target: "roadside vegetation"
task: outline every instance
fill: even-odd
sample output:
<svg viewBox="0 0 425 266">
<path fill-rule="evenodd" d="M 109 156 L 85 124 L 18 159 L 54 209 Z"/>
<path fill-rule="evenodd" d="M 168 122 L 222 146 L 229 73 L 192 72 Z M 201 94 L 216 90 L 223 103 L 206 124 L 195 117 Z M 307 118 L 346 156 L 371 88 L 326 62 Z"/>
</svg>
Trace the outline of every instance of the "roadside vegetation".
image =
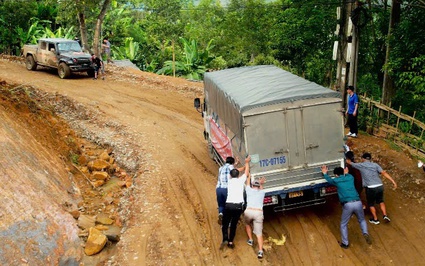
<svg viewBox="0 0 425 266">
<path fill-rule="evenodd" d="M 333 88 L 335 84 L 337 62 L 332 60 L 333 44 L 345 36 L 334 33 L 338 22 L 336 10 L 343 3 L 338 0 L 278 0 L 274 1 L 256 0 L 232 0 L 224 2 L 217 0 L 86 0 L 30 0 L 24 1 L 0 0 L 0 53 L 18 56 L 24 43 L 34 43 L 41 37 L 79 38 L 87 51 L 100 53 L 102 38 L 107 37 L 111 43 L 113 59 L 129 59 L 142 70 L 161 74 L 181 76 L 188 79 L 201 80 L 206 71 L 249 65 L 274 64 L 321 85 Z M 425 3 L 419 0 L 399 1 L 368 0 L 363 4 L 364 14 L 360 34 L 357 81 L 358 93 L 379 99 L 397 109 L 402 105 L 402 112 L 411 115 L 416 111 L 416 118 L 425 122 L 425 40 Z M 384 85 L 385 74 L 393 85 L 388 97 L 382 96 L 389 85 Z"/>
</svg>

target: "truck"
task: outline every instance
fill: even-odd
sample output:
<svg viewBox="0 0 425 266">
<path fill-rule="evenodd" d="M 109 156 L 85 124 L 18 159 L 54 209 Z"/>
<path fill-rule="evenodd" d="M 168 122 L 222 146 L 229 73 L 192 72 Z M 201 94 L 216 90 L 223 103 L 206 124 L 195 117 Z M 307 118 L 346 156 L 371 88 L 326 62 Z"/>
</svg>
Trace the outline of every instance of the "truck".
<svg viewBox="0 0 425 266">
<path fill-rule="evenodd" d="M 200 98 L 194 98 L 194 107 L 202 114 L 204 126 L 204 135 L 210 157 L 222 165 L 228 156 L 239 158 L 251 157 L 251 172 L 252 180 L 263 177 L 267 180 L 264 186 L 265 193 L 264 206 L 277 212 L 325 203 L 328 196 L 336 194 L 336 189 L 323 178 L 320 167 L 325 164 L 331 169 L 344 165 L 344 121 L 342 105 L 342 97 L 340 93 L 312 82 L 272 65 L 261 65 L 227 69 L 204 73 L 204 92 L 203 103 Z"/>
<path fill-rule="evenodd" d="M 63 79 L 69 78 L 73 72 L 85 72 L 92 77 L 94 76 L 94 69 L 91 62 L 91 55 L 83 52 L 79 43 L 73 40 L 62 38 L 41 38 L 36 45 L 28 44 L 24 45 L 22 54 L 26 60 L 26 68 L 32 71 L 36 70 L 37 66 L 41 66 L 50 68 L 57 69 L 59 77 Z"/>
</svg>

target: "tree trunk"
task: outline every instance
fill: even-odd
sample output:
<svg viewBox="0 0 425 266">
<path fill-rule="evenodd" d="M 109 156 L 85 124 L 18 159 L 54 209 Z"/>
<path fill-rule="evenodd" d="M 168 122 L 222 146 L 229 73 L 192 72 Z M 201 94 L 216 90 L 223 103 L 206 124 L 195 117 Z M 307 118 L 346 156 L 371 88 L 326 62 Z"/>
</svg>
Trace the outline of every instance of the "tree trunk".
<svg viewBox="0 0 425 266">
<path fill-rule="evenodd" d="M 401 9 L 401 0 L 392 0 L 391 13 L 389 24 L 387 39 L 386 54 L 385 64 L 384 71 L 384 75 L 382 93 L 382 103 L 388 105 L 396 94 L 396 90 L 393 78 L 389 75 L 388 70 L 388 66 L 390 59 L 390 54 L 391 50 L 390 43 L 392 32 L 396 25 L 400 21 Z"/>
<path fill-rule="evenodd" d="M 93 50 L 96 55 L 99 56 L 100 54 L 99 47 L 100 49 L 100 43 L 101 27 L 108 8 L 111 2 L 111 0 L 104 0 L 101 10 L 97 18 L 96 25 L 94 33 L 93 46 Z"/>
<path fill-rule="evenodd" d="M 79 12 L 78 11 L 78 16 L 81 39 L 81 43 L 82 45 L 83 51 L 87 51 L 91 52 L 91 50 L 88 44 L 87 33 L 86 27 L 85 16 L 83 13 Z"/>
</svg>

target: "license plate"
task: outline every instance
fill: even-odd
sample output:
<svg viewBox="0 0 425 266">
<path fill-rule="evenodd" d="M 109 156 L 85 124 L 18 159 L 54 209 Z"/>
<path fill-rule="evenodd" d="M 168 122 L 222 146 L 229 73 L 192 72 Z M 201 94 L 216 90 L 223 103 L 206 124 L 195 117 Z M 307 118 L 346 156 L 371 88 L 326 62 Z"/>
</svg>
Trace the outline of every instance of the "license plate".
<svg viewBox="0 0 425 266">
<path fill-rule="evenodd" d="M 299 191 L 295 192 L 290 192 L 289 194 L 289 198 L 292 198 L 299 197 L 303 196 L 303 191 Z"/>
</svg>

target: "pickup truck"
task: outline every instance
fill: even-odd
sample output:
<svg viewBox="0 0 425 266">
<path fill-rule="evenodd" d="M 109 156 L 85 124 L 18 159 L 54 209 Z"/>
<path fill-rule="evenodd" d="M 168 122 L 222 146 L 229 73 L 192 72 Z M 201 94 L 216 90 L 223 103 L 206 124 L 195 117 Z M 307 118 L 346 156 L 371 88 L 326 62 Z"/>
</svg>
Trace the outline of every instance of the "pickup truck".
<svg viewBox="0 0 425 266">
<path fill-rule="evenodd" d="M 26 68 L 33 71 L 37 69 L 37 66 L 47 67 L 57 69 L 59 77 L 63 79 L 71 77 L 72 72 L 86 72 L 90 77 L 94 76 L 94 70 L 91 63 L 91 55 L 83 52 L 78 42 L 73 40 L 61 38 L 43 38 L 38 40 L 38 45 L 24 45 L 23 50 L 23 55 L 26 59 Z"/>
<path fill-rule="evenodd" d="M 328 195 L 335 194 L 336 188 L 328 183 L 322 176 L 320 167 L 325 164 L 331 169 L 344 165 L 344 124 L 342 110 L 342 99 L 340 93 L 311 82 L 274 66 L 263 65 L 228 69 L 206 73 L 204 77 L 204 98 L 202 104 L 200 98 L 195 98 L 194 105 L 202 115 L 204 122 L 204 136 L 208 144 L 208 152 L 211 158 L 223 165 L 227 157 L 242 158 L 251 155 L 250 167 L 252 179 L 265 177 L 267 181 L 264 185 L 265 196 L 263 205 L 276 211 L 282 211 L 325 203 Z"/>
</svg>

